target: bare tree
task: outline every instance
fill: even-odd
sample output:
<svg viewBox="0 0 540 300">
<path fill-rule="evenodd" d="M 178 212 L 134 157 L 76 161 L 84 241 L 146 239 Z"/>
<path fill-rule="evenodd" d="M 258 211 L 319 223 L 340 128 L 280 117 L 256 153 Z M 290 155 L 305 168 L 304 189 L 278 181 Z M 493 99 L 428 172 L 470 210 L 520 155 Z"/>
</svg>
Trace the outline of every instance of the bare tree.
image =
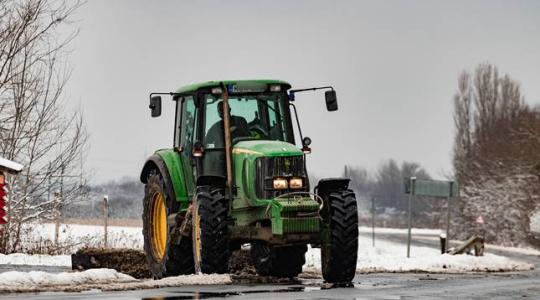
<svg viewBox="0 0 540 300">
<path fill-rule="evenodd" d="M 471 234 L 470 227 L 479 214 L 486 219 L 486 236 L 489 240 L 505 244 L 517 244 L 526 242 L 529 231 L 529 218 L 540 200 L 540 190 L 538 186 L 538 173 L 534 170 L 540 160 L 540 111 L 529 107 L 522 97 L 519 84 L 507 75 L 501 77 L 496 67 L 487 63 L 478 66 L 473 75 L 465 72 L 458 78 L 458 91 L 454 98 L 454 119 L 456 127 L 454 151 L 454 167 L 457 178 L 462 188 L 461 198 L 457 206 L 461 217 L 456 222 L 463 239 Z"/>
<path fill-rule="evenodd" d="M 0 0 L 0 141 L 0 155 L 23 164 L 25 168 L 22 174 L 9 183 L 12 190 L 9 205 L 9 224 L 0 237 L 0 251 L 7 252 L 19 249 L 24 226 L 28 222 L 58 217 L 58 210 L 80 196 L 84 185 L 84 175 L 81 167 L 87 140 L 82 114 L 69 112 L 65 108 L 63 92 L 70 73 L 67 63 L 67 46 L 76 35 L 76 29 L 62 39 L 59 27 L 70 24 L 69 17 L 80 4 L 78 2 L 38 0 L 15 1 L 11 0 Z"/>
</svg>

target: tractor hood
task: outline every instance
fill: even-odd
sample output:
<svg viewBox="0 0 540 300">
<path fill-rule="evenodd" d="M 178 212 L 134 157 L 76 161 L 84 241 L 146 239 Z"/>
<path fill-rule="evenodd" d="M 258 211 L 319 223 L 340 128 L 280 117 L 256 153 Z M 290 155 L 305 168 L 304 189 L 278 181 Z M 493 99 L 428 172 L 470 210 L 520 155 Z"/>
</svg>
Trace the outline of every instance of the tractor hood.
<svg viewBox="0 0 540 300">
<path fill-rule="evenodd" d="M 257 156 L 288 156 L 303 155 L 303 152 L 296 146 L 292 144 L 285 142 L 280 141 L 260 140 L 253 140 L 251 141 L 241 141 L 234 145 L 233 150 L 233 154 L 249 154 Z"/>
</svg>

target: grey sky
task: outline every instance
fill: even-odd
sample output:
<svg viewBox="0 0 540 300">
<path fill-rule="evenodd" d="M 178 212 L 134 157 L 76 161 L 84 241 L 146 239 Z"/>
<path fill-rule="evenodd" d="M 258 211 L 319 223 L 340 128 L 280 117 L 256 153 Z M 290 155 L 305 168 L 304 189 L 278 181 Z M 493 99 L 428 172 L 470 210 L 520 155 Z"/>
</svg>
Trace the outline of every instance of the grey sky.
<svg viewBox="0 0 540 300">
<path fill-rule="evenodd" d="M 170 147 L 172 143 L 173 101 L 164 103 L 164 116 L 151 120 L 147 106 L 149 91 L 170 91 L 189 83 L 208 80 L 231 79 L 272 78 L 287 80 L 296 88 L 331 84 L 336 88 L 340 107 L 338 112 L 326 113 L 323 93 L 308 93 L 297 96 L 297 101 L 304 134 L 311 137 L 313 152 L 309 157 L 309 171 L 321 176 L 335 176 L 341 173 L 344 164 L 361 165 L 373 169 L 383 160 L 390 158 L 420 162 L 432 175 L 440 176 L 451 172 L 451 153 L 453 138 L 452 97 L 456 89 L 456 78 L 463 69 L 469 69 L 484 61 L 492 62 L 521 82 L 527 101 L 540 104 L 540 1 L 402 1 L 215 1 L 211 2 L 149 1 L 112 1 L 90 0 L 76 15 L 81 32 L 72 45 L 71 63 L 74 70 L 67 92 L 71 102 L 84 110 L 91 138 L 88 166 L 95 170 L 95 182 L 126 176 L 137 176 L 146 157 L 158 148 Z"/>
</svg>

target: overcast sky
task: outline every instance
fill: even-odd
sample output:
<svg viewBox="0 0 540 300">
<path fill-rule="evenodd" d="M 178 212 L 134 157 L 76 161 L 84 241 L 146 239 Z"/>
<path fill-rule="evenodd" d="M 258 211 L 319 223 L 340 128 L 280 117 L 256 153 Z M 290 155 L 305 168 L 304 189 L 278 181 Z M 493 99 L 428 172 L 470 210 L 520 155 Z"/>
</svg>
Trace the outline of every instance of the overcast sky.
<svg viewBox="0 0 540 300">
<path fill-rule="evenodd" d="M 529 103 L 540 103 L 540 1 L 291 1 L 120 1 L 90 0 L 75 15 L 81 32 L 71 46 L 73 51 L 70 57 L 73 73 L 66 93 L 72 106 L 83 108 L 91 138 L 87 166 L 95 170 L 94 182 L 138 175 L 146 158 L 156 149 L 171 147 L 173 135 L 173 101 L 164 101 L 164 113 L 161 118 L 151 119 L 148 107 L 148 94 L 152 91 L 168 92 L 189 83 L 211 80 L 271 78 L 287 80 L 296 88 L 331 85 L 337 90 L 340 111 L 330 113 L 325 110 L 324 93 L 308 93 L 296 96 L 304 135 L 311 136 L 313 153 L 309 156 L 308 170 L 318 176 L 339 176 L 345 164 L 363 166 L 373 171 L 381 161 L 391 158 L 419 162 L 436 178 L 452 172 L 451 161 L 453 138 L 452 97 L 456 90 L 456 79 L 460 72 L 486 61 L 496 64 L 502 73 L 508 73 L 520 82 Z"/>
</svg>

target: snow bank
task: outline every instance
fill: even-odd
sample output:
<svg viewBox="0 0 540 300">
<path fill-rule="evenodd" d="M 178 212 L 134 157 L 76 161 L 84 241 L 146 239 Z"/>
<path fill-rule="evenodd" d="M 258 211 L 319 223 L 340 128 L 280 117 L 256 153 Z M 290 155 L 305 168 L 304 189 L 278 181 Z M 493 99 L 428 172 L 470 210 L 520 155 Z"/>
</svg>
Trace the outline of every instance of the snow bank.
<svg viewBox="0 0 540 300">
<path fill-rule="evenodd" d="M 22 265 L 45 266 L 62 266 L 71 267 L 71 255 L 33 255 L 18 253 L 6 255 L 0 253 L 0 265 Z"/>
<path fill-rule="evenodd" d="M 123 274 L 110 269 L 93 269 L 81 272 L 53 274 L 44 272 L 19 272 L 13 271 L 0 274 L 0 292 L 15 292 L 19 293 L 28 292 L 59 291 L 68 292 L 78 292 L 90 290 L 117 291 L 145 289 L 150 289 L 188 285 L 200 285 L 231 284 L 232 282 L 230 275 L 220 274 L 183 275 L 175 277 L 170 277 L 159 280 L 138 280 L 128 275 Z"/>
<path fill-rule="evenodd" d="M 0 273 L 0 290 L 7 287 L 12 288 L 18 286 L 26 287 L 39 286 L 68 285 L 73 285 L 99 283 L 126 282 L 135 281 L 133 277 L 123 274 L 111 269 L 92 269 L 81 272 L 65 272 L 56 274 L 38 271 L 24 272 L 12 271 Z"/>
<path fill-rule="evenodd" d="M 535 267 L 531 264 L 512 260 L 505 257 L 487 253 L 483 257 L 478 257 L 467 255 L 441 255 L 437 249 L 425 247 L 411 247 L 411 258 L 406 258 L 406 245 L 382 240 L 376 240 L 376 247 L 371 247 L 371 238 L 360 235 L 357 268 L 357 272 L 361 273 L 384 272 L 418 272 L 451 273 L 482 272 L 513 271 L 530 270 Z M 320 249 L 310 248 L 306 256 L 306 268 L 311 268 L 320 269 L 321 264 L 320 257 Z"/>
<path fill-rule="evenodd" d="M 92 269 L 82 272 L 64 273 L 54 274 L 43 272 L 21 272 L 13 271 L 0 274 L 0 293 L 13 292 L 32 292 L 53 291 L 76 292 L 91 290 L 114 291 L 172 287 L 188 285 L 206 285 L 231 284 L 232 280 L 229 275 L 217 274 L 184 275 L 175 277 L 170 277 L 159 280 L 137 280 L 130 276 L 123 274 L 111 269 Z"/>
</svg>

